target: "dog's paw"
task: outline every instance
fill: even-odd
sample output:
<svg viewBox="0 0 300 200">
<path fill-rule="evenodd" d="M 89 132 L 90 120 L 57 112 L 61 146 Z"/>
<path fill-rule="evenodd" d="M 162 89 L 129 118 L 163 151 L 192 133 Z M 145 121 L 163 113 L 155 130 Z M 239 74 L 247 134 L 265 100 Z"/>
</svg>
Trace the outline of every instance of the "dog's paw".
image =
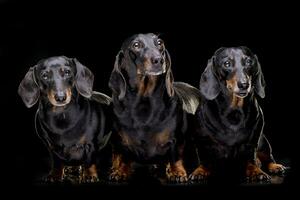
<svg viewBox="0 0 300 200">
<path fill-rule="evenodd" d="M 269 183 L 271 181 L 271 177 L 267 174 L 264 172 L 260 172 L 262 173 L 258 173 L 248 176 L 246 176 L 246 181 L 249 183 L 262 182 Z"/>
<path fill-rule="evenodd" d="M 166 174 L 168 182 L 175 183 L 186 183 L 188 180 L 187 174 L 181 162 L 182 161 L 179 161 L 173 164 L 168 164 L 166 170 Z"/>
<path fill-rule="evenodd" d="M 83 174 L 83 166 L 79 165 L 80 166 L 65 166 L 63 170 L 63 182 L 69 184 L 80 184 L 82 182 Z"/>
<path fill-rule="evenodd" d="M 248 164 L 246 170 L 246 181 L 250 183 L 261 182 L 265 182 L 267 183 L 271 181 L 271 177 L 266 173 L 259 168 L 259 167 L 254 164 Z"/>
<path fill-rule="evenodd" d="M 97 168 L 95 164 L 93 164 L 87 167 L 83 167 L 83 170 L 80 177 L 81 181 L 79 182 L 84 183 L 95 183 L 100 181 L 98 177 Z"/>
<path fill-rule="evenodd" d="M 210 171 L 206 168 L 204 166 L 200 165 L 198 168 L 197 167 L 191 175 L 190 173 L 189 180 L 190 182 L 194 182 L 205 183 L 210 175 Z"/>
<path fill-rule="evenodd" d="M 285 173 L 286 169 L 286 167 L 280 164 L 275 163 L 271 163 L 268 165 L 268 169 L 269 173 L 279 175 L 283 175 Z"/>
<path fill-rule="evenodd" d="M 188 181 L 188 177 L 186 176 L 179 176 L 173 175 L 175 176 L 171 176 L 168 178 L 169 182 L 174 183 L 186 183 Z"/>
<path fill-rule="evenodd" d="M 186 174 L 178 174 L 174 173 L 167 176 L 169 182 L 172 183 L 186 183 L 188 180 L 188 178 Z"/>
<path fill-rule="evenodd" d="M 84 183 L 96 183 L 100 181 L 98 177 L 96 176 L 85 176 L 83 177 L 81 182 Z"/>
<path fill-rule="evenodd" d="M 113 170 L 111 174 L 109 176 L 109 180 L 113 182 L 124 182 L 128 181 L 129 177 L 129 173 L 125 171 L 117 169 L 115 170 Z"/>
</svg>

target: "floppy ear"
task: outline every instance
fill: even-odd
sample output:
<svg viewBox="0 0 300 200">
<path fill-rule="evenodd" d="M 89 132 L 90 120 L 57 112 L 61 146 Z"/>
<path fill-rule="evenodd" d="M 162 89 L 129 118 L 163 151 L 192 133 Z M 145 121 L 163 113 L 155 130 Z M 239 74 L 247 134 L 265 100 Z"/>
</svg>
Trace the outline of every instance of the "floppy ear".
<svg viewBox="0 0 300 200">
<path fill-rule="evenodd" d="M 83 96 L 87 98 L 89 98 L 92 96 L 92 92 L 93 86 L 94 76 L 92 72 L 86 67 L 79 62 L 75 57 L 73 60 L 73 61 L 76 67 L 76 69 L 75 84 L 77 91 Z"/>
<path fill-rule="evenodd" d="M 112 92 L 116 94 L 117 94 L 119 100 L 121 100 L 124 98 L 126 91 L 126 82 L 121 70 L 120 66 L 123 58 L 124 58 L 124 54 L 123 51 L 120 51 L 117 55 L 115 60 L 114 67 L 114 68 L 111 74 L 109 82 L 109 88 L 111 88 Z"/>
<path fill-rule="evenodd" d="M 36 104 L 39 98 L 40 94 L 40 92 L 38 84 L 37 84 L 35 79 L 34 70 L 36 66 L 32 67 L 31 67 L 21 82 L 18 88 L 18 93 L 21 97 L 25 105 L 29 108 Z"/>
<path fill-rule="evenodd" d="M 262 72 L 261 67 L 256 55 L 255 56 L 257 64 L 257 72 L 254 78 L 254 82 L 253 80 L 254 85 L 254 89 L 257 94 L 258 95 L 262 98 L 266 97 L 265 96 L 265 82 L 264 77 Z"/>
<path fill-rule="evenodd" d="M 174 91 L 173 84 L 174 80 L 173 75 L 171 69 L 171 59 L 169 54 L 167 50 L 165 50 L 165 55 L 166 71 L 166 81 L 165 79 L 166 83 L 165 82 L 168 95 L 171 97 L 174 95 Z"/>
<path fill-rule="evenodd" d="M 214 57 L 209 60 L 206 68 L 204 72 L 202 73 L 200 81 L 200 91 L 204 97 L 210 100 L 215 99 L 219 93 L 220 91 L 220 87 L 219 82 L 215 76 L 212 69 L 213 65 L 213 61 Z"/>
</svg>

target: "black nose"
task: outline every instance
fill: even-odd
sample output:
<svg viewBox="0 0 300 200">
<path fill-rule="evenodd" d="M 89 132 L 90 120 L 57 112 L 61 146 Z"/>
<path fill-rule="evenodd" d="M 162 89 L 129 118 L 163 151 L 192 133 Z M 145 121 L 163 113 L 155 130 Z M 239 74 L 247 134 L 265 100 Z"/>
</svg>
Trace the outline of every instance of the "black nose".
<svg viewBox="0 0 300 200">
<path fill-rule="evenodd" d="M 248 89 L 249 85 L 249 83 L 247 82 L 238 82 L 238 88 L 242 90 L 244 90 Z"/>
<path fill-rule="evenodd" d="M 55 94 L 54 97 L 57 102 L 64 102 L 66 99 L 66 93 L 64 92 L 59 92 Z"/>
<path fill-rule="evenodd" d="M 151 63 L 154 65 L 162 65 L 163 64 L 163 60 L 161 56 L 155 56 L 157 57 L 152 57 L 151 59 Z"/>
</svg>

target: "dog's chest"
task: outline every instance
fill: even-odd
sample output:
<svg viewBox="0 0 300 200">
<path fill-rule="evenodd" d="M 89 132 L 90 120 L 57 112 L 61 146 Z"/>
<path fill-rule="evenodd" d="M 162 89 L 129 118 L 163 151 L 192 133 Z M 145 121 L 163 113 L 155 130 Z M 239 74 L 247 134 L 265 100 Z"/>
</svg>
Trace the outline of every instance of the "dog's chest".
<svg viewBox="0 0 300 200">
<path fill-rule="evenodd" d="M 150 131 L 152 130 L 147 131 L 140 129 L 141 130 L 127 131 L 123 131 L 119 132 L 119 137 L 120 135 L 122 145 L 135 157 L 139 160 L 148 160 L 153 158 L 157 156 L 164 156 L 171 146 L 175 144 L 174 133 L 173 129 L 165 128 L 160 130 Z"/>
<path fill-rule="evenodd" d="M 121 126 L 130 129 L 135 129 L 137 130 L 142 129 L 147 130 L 145 129 L 151 130 L 156 129 L 162 127 L 169 127 L 170 123 L 174 126 L 173 122 L 176 117 L 176 104 L 174 103 L 166 102 L 159 98 L 153 98 L 148 97 L 148 98 L 129 99 L 125 103 L 124 109 L 121 113 L 117 113 Z"/>
<path fill-rule="evenodd" d="M 148 99 L 143 99 L 139 102 L 136 104 L 132 106 L 131 112 L 132 116 L 133 116 L 137 119 L 144 122 L 151 119 L 156 112 L 157 114 L 157 107 L 155 106 L 153 101 L 147 98 Z"/>
<path fill-rule="evenodd" d="M 47 130 L 46 126 L 42 125 L 42 129 L 47 133 L 44 137 L 48 142 L 51 149 L 59 158 L 68 162 L 74 162 L 81 161 L 89 156 L 94 150 L 94 143 L 92 142 L 93 136 L 92 126 L 88 128 L 84 128 L 79 124 L 70 130 L 66 130 L 62 133 L 58 134 L 52 130 Z"/>
<path fill-rule="evenodd" d="M 226 127 L 232 131 L 229 132 L 238 132 L 245 127 L 246 121 L 247 121 L 247 117 L 242 109 L 228 109 L 223 113 L 222 113 L 220 117 L 225 126 Z"/>
<path fill-rule="evenodd" d="M 248 141 L 251 135 L 251 131 L 247 130 L 244 128 L 232 129 L 228 128 L 222 133 L 224 134 L 215 134 L 214 136 L 220 145 L 224 146 L 224 148 L 231 148 L 235 146 L 238 146 Z"/>
<path fill-rule="evenodd" d="M 202 132 L 209 137 L 219 145 L 222 146 L 231 148 L 232 147 L 243 143 L 248 140 L 252 132 L 252 128 L 249 129 L 249 116 L 241 109 L 230 109 L 223 112 L 209 113 L 204 113 L 204 122 L 202 125 Z"/>
</svg>

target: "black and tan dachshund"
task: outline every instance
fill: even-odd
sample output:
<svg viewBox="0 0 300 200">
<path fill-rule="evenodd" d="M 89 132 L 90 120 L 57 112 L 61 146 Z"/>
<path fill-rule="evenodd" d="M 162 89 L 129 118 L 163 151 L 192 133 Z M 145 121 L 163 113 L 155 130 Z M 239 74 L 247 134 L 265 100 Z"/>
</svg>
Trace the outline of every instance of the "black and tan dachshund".
<svg viewBox="0 0 300 200">
<path fill-rule="evenodd" d="M 276 163 L 272 155 L 271 147 L 263 133 L 264 123 L 264 117 L 256 97 L 265 98 L 265 82 L 261 67 L 256 56 L 246 47 L 237 47 L 235 48 L 220 48 L 208 62 L 208 64 L 200 79 L 200 91 L 203 98 L 196 112 L 196 130 L 193 137 L 197 148 L 200 162 L 199 165 L 190 176 L 190 180 L 194 181 L 206 179 L 212 174 L 217 171 L 228 166 L 238 165 L 241 173 L 249 180 L 253 182 L 270 179 L 269 175 L 260 168 L 260 164 L 263 164 L 268 172 L 275 173 L 280 173 L 284 171 L 285 167 Z"/>
<path fill-rule="evenodd" d="M 116 57 L 115 65 L 110 78 L 109 85 L 113 92 L 114 122 L 111 140 L 113 145 L 113 164 L 110 179 L 114 181 L 123 181 L 128 180 L 133 171 L 132 164 L 136 162 L 144 164 L 161 164 L 166 167 L 166 175 L 169 181 L 182 182 L 187 181 L 187 174 L 183 164 L 182 157 L 185 133 L 187 126 L 186 115 L 195 111 L 199 102 L 200 93 L 196 88 L 184 83 L 173 83 L 173 77 L 171 69 L 171 62 L 169 54 L 165 47 L 163 40 L 156 35 L 151 34 L 138 34 L 129 38 L 124 42 L 120 51 Z"/>
<path fill-rule="evenodd" d="M 105 146 L 110 135 L 109 111 L 111 99 L 104 94 L 92 91 L 94 77 L 92 72 L 75 59 L 68 58 L 63 55 L 58 57 L 53 57 L 39 61 L 38 64 L 30 68 L 19 86 L 18 92 L 26 106 L 30 108 L 39 101 L 39 104 L 35 119 L 36 130 L 38 135 L 46 145 L 51 155 L 52 161 L 52 169 L 46 180 L 50 182 L 62 181 L 68 172 L 75 166 L 79 166 L 78 180 L 81 182 L 94 182 L 98 180 L 96 161 L 97 153 Z"/>
</svg>

